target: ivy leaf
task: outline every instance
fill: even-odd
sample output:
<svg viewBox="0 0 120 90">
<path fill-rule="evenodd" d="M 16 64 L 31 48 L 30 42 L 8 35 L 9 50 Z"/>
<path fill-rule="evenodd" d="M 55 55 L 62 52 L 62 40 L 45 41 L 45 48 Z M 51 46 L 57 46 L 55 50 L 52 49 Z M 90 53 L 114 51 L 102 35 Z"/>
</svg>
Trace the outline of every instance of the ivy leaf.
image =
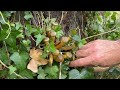
<svg viewBox="0 0 120 90">
<path fill-rule="evenodd" d="M 111 19 L 115 21 L 116 19 L 116 14 L 118 13 L 114 12 L 113 13 L 111 17 Z"/>
<path fill-rule="evenodd" d="M 6 38 L 7 34 L 7 29 L 3 29 L 5 30 L 0 30 L 0 41 L 4 40 Z"/>
<path fill-rule="evenodd" d="M 25 14 L 24 18 L 27 20 L 31 19 L 32 17 L 33 19 L 33 15 L 28 11 L 26 11 Z"/>
<path fill-rule="evenodd" d="M 65 74 L 61 74 L 61 79 L 66 79 L 67 77 L 67 75 Z"/>
<path fill-rule="evenodd" d="M 22 70 L 26 68 L 27 61 L 28 57 L 29 57 L 27 52 L 23 52 L 19 53 L 18 52 L 14 52 L 11 56 L 10 58 L 15 64 L 19 70 Z"/>
<path fill-rule="evenodd" d="M 27 69 L 23 70 L 19 73 L 19 74 L 24 77 L 26 77 L 30 79 L 34 79 L 32 78 L 36 75 L 34 73 L 29 70 L 25 70 Z"/>
<path fill-rule="evenodd" d="M 10 17 L 12 13 L 9 11 L 4 11 L 2 12 L 4 16 L 4 17 L 9 18 Z"/>
<path fill-rule="evenodd" d="M 2 13 L 5 20 L 5 21 L 9 21 L 6 19 L 9 18 L 11 15 L 11 13 L 7 11 L 3 11 Z M 6 24 L 3 20 L 1 16 L 0 18 L 0 22 L 3 24 Z"/>
<path fill-rule="evenodd" d="M 63 31 L 61 30 L 62 31 L 57 31 L 56 33 L 56 37 L 59 38 L 63 35 L 64 35 Z"/>
<path fill-rule="evenodd" d="M 80 79 L 80 72 L 76 69 L 71 69 L 73 70 L 69 71 L 69 79 Z"/>
<path fill-rule="evenodd" d="M 12 65 L 8 67 L 10 71 L 10 76 L 12 74 L 17 70 L 15 66 L 14 68 Z"/>
<path fill-rule="evenodd" d="M 57 31 L 61 31 L 62 28 L 61 25 L 57 25 L 57 27 L 56 25 L 54 30 L 57 32 Z"/>
<path fill-rule="evenodd" d="M 75 35 L 72 37 L 75 41 L 80 42 L 81 40 L 80 36 L 76 35 Z"/>
<path fill-rule="evenodd" d="M 27 23 L 26 24 L 26 28 L 25 26 L 26 33 L 25 33 L 28 37 L 31 36 L 32 33 L 37 32 L 37 29 L 32 27 L 31 24 Z"/>
<path fill-rule="evenodd" d="M 16 47 L 16 37 L 15 37 L 11 35 L 5 40 L 8 45 L 12 47 Z"/>
<path fill-rule="evenodd" d="M 94 74 L 93 74 L 92 70 L 90 70 L 86 68 L 82 69 L 82 71 L 80 73 L 80 78 L 83 79 L 90 79 L 94 78 Z"/>
<path fill-rule="evenodd" d="M 3 63 L 7 65 L 8 63 L 8 57 L 4 47 L 2 48 L 0 48 L 0 61 L 1 59 Z"/>
<path fill-rule="evenodd" d="M 83 43 L 79 42 L 78 41 L 78 46 L 80 49 L 83 45 Z"/>
<path fill-rule="evenodd" d="M 36 47 L 40 42 L 41 44 L 41 42 L 45 37 L 45 35 L 43 35 L 39 34 L 34 37 L 38 38 L 36 40 Z"/>
<path fill-rule="evenodd" d="M 20 22 L 16 22 L 15 25 L 16 30 L 18 30 L 22 27 L 23 27 L 21 23 Z"/>
<path fill-rule="evenodd" d="M 31 42 L 28 38 L 27 40 L 23 40 L 22 42 L 24 45 L 24 46 L 28 47 L 30 44 Z"/>
<path fill-rule="evenodd" d="M 53 78 L 57 78 L 58 73 L 59 69 L 58 69 L 57 65 L 53 65 L 55 66 L 47 66 L 45 69 L 45 73 L 47 73 L 51 78 L 55 77 Z"/>
<path fill-rule="evenodd" d="M 43 67 L 39 67 L 38 74 L 40 74 L 36 77 L 39 79 L 45 79 L 46 74 L 45 74 L 43 69 L 41 68 Z"/>
<path fill-rule="evenodd" d="M 104 15 L 106 19 L 107 18 L 111 15 L 111 12 L 107 11 L 106 11 Z"/>
<path fill-rule="evenodd" d="M 1 16 L 0 18 L 0 22 L 3 24 L 6 24 L 3 20 Z"/>
</svg>

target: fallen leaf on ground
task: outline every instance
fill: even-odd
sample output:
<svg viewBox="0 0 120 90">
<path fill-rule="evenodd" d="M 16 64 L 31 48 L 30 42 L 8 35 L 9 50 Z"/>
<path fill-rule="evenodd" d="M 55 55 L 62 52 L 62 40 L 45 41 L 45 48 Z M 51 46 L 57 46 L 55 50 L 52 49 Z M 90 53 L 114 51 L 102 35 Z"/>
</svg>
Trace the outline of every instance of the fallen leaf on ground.
<svg viewBox="0 0 120 90">
<path fill-rule="evenodd" d="M 38 71 L 38 66 L 42 65 L 46 65 L 48 62 L 48 60 L 41 58 L 40 55 L 42 55 L 42 50 L 38 49 L 34 50 L 36 49 L 34 48 L 30 50 L 30 57 L 32 58 L 29 63 L 28 62 L 27 69 L 28 69 L 35 73 L 39 72 Z"/>
</svg>

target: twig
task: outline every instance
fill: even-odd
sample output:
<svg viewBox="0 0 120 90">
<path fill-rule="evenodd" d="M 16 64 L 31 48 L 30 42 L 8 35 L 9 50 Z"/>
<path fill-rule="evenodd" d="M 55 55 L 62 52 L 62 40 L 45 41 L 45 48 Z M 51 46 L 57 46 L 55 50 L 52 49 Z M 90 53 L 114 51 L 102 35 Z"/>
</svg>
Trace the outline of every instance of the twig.
<svg viewBox="0 0 120 90">
<path fill-rule="evenodd" d="M 6 43 L 7 42 L 3 41 L 6 51 L 8 59 L 8 65 L 10 65 L 11 61 L 9 55 L 8 49 L 7 48 Z"/>
<path fill-rule="evenodd" d="M 83 38 L 86 39 L 92 38 L 97 36 L 106 34 L 112 32 L 117 31 L 118 30 L 114 29 L 113 30 L 105 32 L 95 35 L 89 37 Z M 118 27 L 117 29 L 119 29 Z"/>
<path fill-rule="evenodd" d="M 51 16 L 50 11 L 48 11 L 49 19 L 50 21 Z"/>
<path fill-rule="evenodd" d="M 34 23 L 35 21 L 35 25 L 37 28 L 37 23 L 36 23 L 34 11 L 33 12 L 34 16 L 33 17 Z M 31 11 L 30 13 L 32 14 Z"/>
<path fill-rule="evenodd" d="M 9 32 L 5 39 L 7 39 L 9 36 L 11 32 L 11 27 L 8 20 L 8 22 L 5 21 L 5 20 L 1 11 L 0 10 L 0 14 L 5 24 L 7 24 L 9 28 Z"/>
<path fill-rule="evenodd" d="M 37 19 L 38 17 L 38 22 L 40 27 L 41 27 L 40 20 L 40 16 L 38 11 L 36 11 L 37 16 L 38 15 Z"/>
<path fill-rule="evenodd" d="M 23 79 L 25 79 L 25 78 L 15 72 L 13 72 L 15 75 Z M 5 67 L 8 69 L 9 69 L 8 66 L 6 66 L 0 59 L 0 63 Z"/>
<path fill-rule="evenodd" d="M 33 41 L 36 42 L 34 38 L 31 36 L 30 36 Z"/>
<path fill-rule="evenodd" d="M 64 10 L 63 12 L 62 10 L 62 14 L 61 19 L 59 24 L 61 24 L 61 23 L 63 19 Z"/>
<path fill-rule="evenodd" d="M 61 79 L 61 68 L 62 62 L 60 62 L 59 65 L 59 79 Z"/>
<path fill-rule="evenodd" d="M 43 19 L 44 21 L 43 17 L 44 18 L 42 10 L 41 12 L 42 22 L 42 29 L 43 27 Z"/>
</svg>

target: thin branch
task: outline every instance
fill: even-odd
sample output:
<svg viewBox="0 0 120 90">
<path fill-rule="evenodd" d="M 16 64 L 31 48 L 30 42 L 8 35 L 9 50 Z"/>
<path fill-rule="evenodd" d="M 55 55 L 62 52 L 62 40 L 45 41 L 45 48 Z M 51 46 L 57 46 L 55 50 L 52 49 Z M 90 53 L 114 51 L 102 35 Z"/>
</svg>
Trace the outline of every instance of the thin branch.
<svg viewBox="0 0 120 90">
<path fill-rule="evenodd" d="M 43 23 L 44 19 L 43 12 L 41 11 L 42 23 L 42 29 L 43 27 Z"/>
<path fill-rule="evenodd" d="M 63 16 L 64 12 L 63 10 L 62 12 L 61 19 L 59 24 L 61 24 L 63 19 L 63 18 L 64 14 Z"/>
<path fill-rule="evenodd" d="M 7 24 L 9 28 L 9 32 L 5 39 L 7 39 L 9 36 L 11 32 L 11 27 L 8 20 L 8 22 L 5 21 L 5 20 L 1 11 L 0 10 L 0 14 L 5 24 Z"/>
<path fill-rule="evenodd" d="M 95 35 L 89 37 L 83 38 L 86 39 L 93 38 L 94 37 L 102 35 L 113 32 L 117 31 L 118 30 L 114 29 L 113 30 L 105 32 Z M 119 29 L 118 27 L 117 29 Z"/>
<path fill-rule="evenodd" d="M 37 19 L 38 17 L 38 22 L 40 27 L 41 27 L 40 20 L 40 16 L 38 11 L 36 11 L 37 16 L 38 15 Z"/>
<path fill-rule="evenodd" d="M 60 62 L 59 65 L 59 79 L 61 79 L 61 68 L 62 62 Z"/>
<path fill-rule="evenodd" d="M 9 55 L 8 49 L 6 45 L 6 43 L 7 42 L 3 41 L 6 51 L 8 59 L 8 65 L 10 65 L 11 61 Z"/>
<path fill-rule="evenodd" d="M 34 23 L 35 21 L 35 25 L 37 28 L 37 23 L 36 23 L 34 11 L 33 12 L 34 16 L 33 17 Z M 32 14 L 31 11 L 30 13 Z"/>
<path fill-rule="evenodd" d="M 49 19 L 50 21 L 51 16 L 50 11 L 48 11 Z"/>
<path fill-rule="evenodd" d="M 31 36 L 30 36 L 33 41 L 36 42 L 34 38 Z"/>
</svg>

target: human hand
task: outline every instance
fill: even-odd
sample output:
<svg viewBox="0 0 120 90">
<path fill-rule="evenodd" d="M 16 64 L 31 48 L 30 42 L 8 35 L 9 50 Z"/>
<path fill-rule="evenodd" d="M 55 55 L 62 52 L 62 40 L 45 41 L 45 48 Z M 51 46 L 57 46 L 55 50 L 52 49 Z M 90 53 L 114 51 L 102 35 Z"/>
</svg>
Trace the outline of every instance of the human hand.
<svg viewBox="0 0 120 90">
<path fill-rule="evenodd" d="M 118 41 L 102 40 L 94 40 L 96 41 L 89 42 L 89 43 L 85 45 L 76 52 L 76 56 L 80 59 L 75 60 L 70 62 L 70 67 L 74 67 L 89 66 L 103 66 L 103 67 L 116 65 L 116 64 L 120 63 L 120 42 Z"/>
</svg>

